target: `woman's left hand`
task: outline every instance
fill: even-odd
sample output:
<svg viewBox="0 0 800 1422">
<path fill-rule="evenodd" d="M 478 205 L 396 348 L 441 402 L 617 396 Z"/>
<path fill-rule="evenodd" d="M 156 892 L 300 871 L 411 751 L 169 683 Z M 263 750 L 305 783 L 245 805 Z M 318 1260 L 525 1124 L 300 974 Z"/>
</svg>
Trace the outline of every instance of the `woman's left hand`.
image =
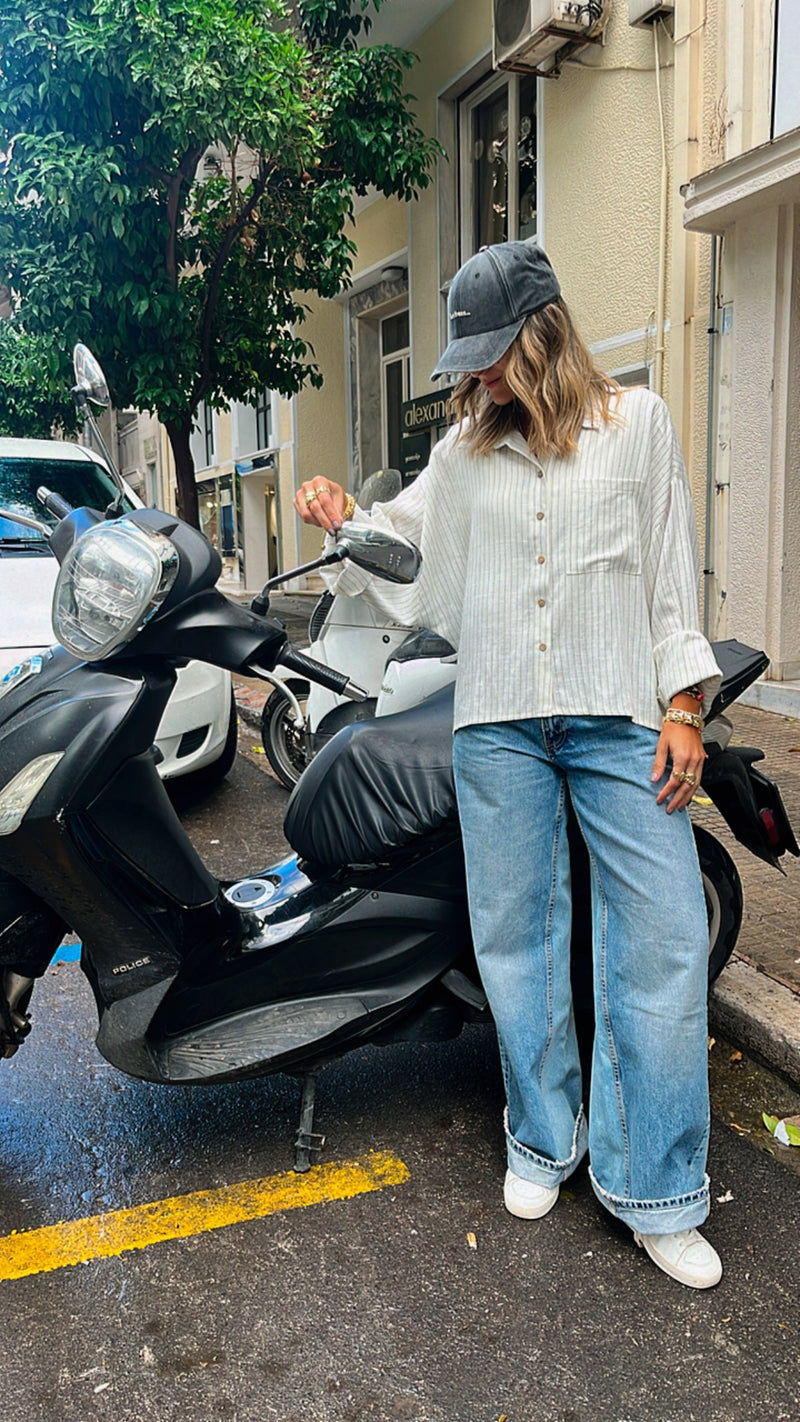
<svg viewBox="0 0 800 1422">
<path fill-rule="evenodd" d="M 660 780 L 670 760 L 672 764 L 669 778 L 658 794 L 656 803 L 660 805 L 665 803 L 666 813 L 686 808 L 700 785 L 703 763 L 706 757 L 700 732 L 693 727 L 667 721 L 664 725 L 659 739 L 651 777 L 654 782 Z"/>
</svg>

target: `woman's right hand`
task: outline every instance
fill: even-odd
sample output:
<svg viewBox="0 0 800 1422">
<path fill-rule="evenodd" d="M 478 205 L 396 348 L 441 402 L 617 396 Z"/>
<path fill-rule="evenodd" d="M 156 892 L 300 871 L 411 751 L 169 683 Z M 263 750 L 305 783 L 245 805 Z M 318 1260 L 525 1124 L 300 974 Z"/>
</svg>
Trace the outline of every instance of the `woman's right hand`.
<svg viewBox="0 0 800 1422">
<path fill-rule="evenodd" d="M 300 486 L 294 498 L 294 505 L 303 522 L 320 527 L 328 533 L 337 532 L 342 526 L 342 516 L 348 497 L 342 486 L 320 475 Z"/>
</svg>

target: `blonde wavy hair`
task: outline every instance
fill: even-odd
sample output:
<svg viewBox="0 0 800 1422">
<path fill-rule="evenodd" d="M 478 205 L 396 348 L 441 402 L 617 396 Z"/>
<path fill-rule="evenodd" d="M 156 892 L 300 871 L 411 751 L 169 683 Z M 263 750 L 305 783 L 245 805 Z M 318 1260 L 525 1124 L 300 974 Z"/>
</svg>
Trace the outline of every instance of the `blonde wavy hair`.
<svg viewBox="0 0 800 1422">
<path fill-rule="evenodd" d="M 504 378 L 515 399 L 507 405 L 496 405 L 477 377 L 467 373 L 457 383 L 452 398 L 459 427 L 459 439 L 464 439 L 473 454 L 488 454 L 511 429 L 521 430 L 534 457 L 566 456 L 577 449 L 579 433 L 586 420 L 616 423 L 620 419 L 615 407 L 621 388 L 616 380 L 597 369 L 587 346 L 577 332 L 565 302 L 559 297 L 526 319 L 510 348 Z"/>
</svg>

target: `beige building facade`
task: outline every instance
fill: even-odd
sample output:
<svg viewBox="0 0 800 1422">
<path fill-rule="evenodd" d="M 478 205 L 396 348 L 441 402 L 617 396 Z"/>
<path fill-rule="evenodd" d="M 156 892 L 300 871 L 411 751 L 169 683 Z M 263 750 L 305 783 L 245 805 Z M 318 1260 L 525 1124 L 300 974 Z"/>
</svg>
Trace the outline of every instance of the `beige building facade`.
<svg viewBox="0 0 800 1422">
<path fill-rule="evenodd" d="M 537 61 L 522 51 L 503 69 L 493 63 L 493 31 L 507 13 L 540 17 L 549 4 L 506 5 L 504 0 L 452 0 L 451 4 L 401 5 L 389 2 L 376 23 L 372 37 L 406 43 L 420 58 L 410 77 L 421 123 L 447 150 L 431 186 L 404 210 L 377 197 L 357 211 L 353 234 L 358 247 L 351 290 L 319 317 L 334 365 L 322 361 L 326 386 L 296 397 L 296 472 L 300 479 L 329 474 L 354 487 L 390 453 L 391 431 L 375 429 L 397 415 L 386 372 L 388 353 L 379 348 L 384 321 L 404 308 L 409 316 L 404 390 L 417 408 L 401 412 L 412 474 L 424 458 L 426 428 L 435 435 L 442 422 L 426 425 L 424 403 L 438 387 L 429 378 L 446 338 L 446 293 L 454 272 L 481 244 L 513 237 L 537 237 L 551 256 L 577 323 L 601 365 L 626 383 L 648 383 L 667 398 L 686 450 L 701 528 L 705 519 L 706 440 L 705 429 L 708 377 L 709 237 L 685 230 L 680 187 L 716 159 L 713 104 L 704 115 L 704 93 L 716 84 L 715 0 L 678 0 L 675 9 L 667 3 L 643 24 L 632 24 L 628 0 L 614 0 L 598 41 Z M 314 536 L 294 528 L 297 550 L 310 555 Z M 345 384 L 345 407 L 335 408 L 340 380 Z M 307 334 L 318 348 L 317 327 L 312 319 Z M 337 393 L 326 382 L 334 368 Z"/>
<path fill-rule="evenodd" d="M 771 678 L 789 693 L 800 676 L 800 436 L 798 422 L 800 118 L 789 77 L 799 72 L 800 0 L 691 0 L 593 0 L 583 19 L 601 16 L 593 43 L 557 38 L 543 58 L 540 42 L 561 0 L 386 0 L 369 39 L 403 44 L 419 56 L 409 78 L 421 124 L 445 149 L 430 187 L 408 205 L 373 194 L 357 199 L 352 235 L 357 250 L 350 287 L 336 301 L 314 301 L 304 330 L 325 377 L 322 390 L 306 389 L 290 401 L 272 399 L 268 445 L 245 451 L 241 416 L 216 415 L 215 461 L 199 468 L 205 499 L 234 498 L 239 576 L 253 590 L 274 567 L 289 568 L 315 556 L 320 539 L 294 515 L 293 492 L 304 479 L 332 477 L 356 492 L 372 471 L 391 465 L 413 479 L 447 421 L 446 395 L 429 376 L 446 341 L 446 291 L 458 265 L 486 242 L 533 236 L 547 248 L 580 329 L 602 367 L 625 383 L 647 383 L 666 398 L 683 443 L 700 528 L 705 626 L 711 637 L 736 637 L 768 650 Z M 510 67 L 496 64 L 498 47 Z"/>
<path fill-rule="evenodd" d="M 712 401 L 709 423 L 713 497 L 710 522 L 711 630 L 766 648 L 772 661 L 766 682 L 753 689 L 752 700 L 766 708 L 796 714 L 800 708 L 800 85 L 800 0 L 736 4 L 729 1 L 719 35 L 720 140 L 715 164 L 703 167 L 683 189 L 685 230 L 712 235 L 716 296 L 712 340 Z"/>
</svg>

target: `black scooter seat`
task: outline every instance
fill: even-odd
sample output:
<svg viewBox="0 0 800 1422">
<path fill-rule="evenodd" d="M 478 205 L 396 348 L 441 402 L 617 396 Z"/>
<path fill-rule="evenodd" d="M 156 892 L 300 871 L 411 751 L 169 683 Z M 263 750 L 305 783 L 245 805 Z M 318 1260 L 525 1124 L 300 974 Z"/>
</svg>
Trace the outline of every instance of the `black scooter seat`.
<svg viewBox="0 0 800 1422">
<path fill-rule="evenodd" d="M 371 864 L 438 827 L 457 814 L 452 766 L 453 706 L 454 687 L 451 683 L 408 711 L 352 724 L 335 735 L 304 771 L 289 800 L 284 825 L 285 837 L 301 859 L 330 868 L 350 864 Z"/>
</svg>

